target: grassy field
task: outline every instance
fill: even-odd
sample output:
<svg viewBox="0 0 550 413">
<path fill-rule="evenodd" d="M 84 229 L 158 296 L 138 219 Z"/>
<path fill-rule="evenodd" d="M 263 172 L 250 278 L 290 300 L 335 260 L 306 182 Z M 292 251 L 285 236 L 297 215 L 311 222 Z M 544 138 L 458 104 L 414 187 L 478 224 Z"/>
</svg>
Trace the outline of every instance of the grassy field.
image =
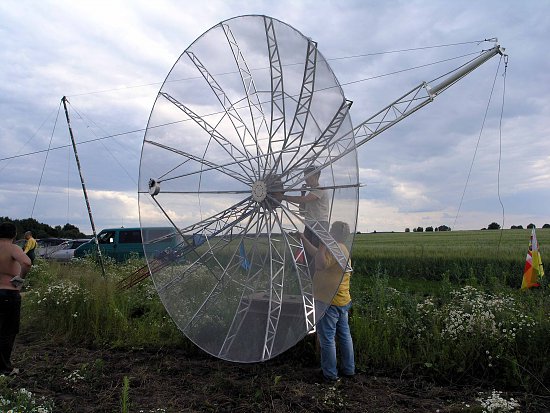
<svg viewBox="0 0 550 413">
<path fill-rule="evenodd" d="M 523 230 L 492 230 L 409 233 L 373 233 L 356 235 L 352 255 L 356 274 L 368 276 L 378 272 L 386 273 L 390 278 L 407 279 L 419 279 L 427 281 L 439 281 L 446 277 L 460 285 L 473 278 L 484 284 L 498 282 L 511 287 L 520 287 L 530 239 L 531 230 Z M 537 235 L 543 260 L 550 256 L 550 229 L 537 229 Z"/>
<path fill-rule="evenodd" d="M 516 251 L 520 253 L 526 253 L 529 244 L 531 229 L 515 230 L 480 230 L 462 231 L 391 233 L 379 233 L 357 234 L 354 240 L 354 252 L 370 252 L 395 251 L 399 254 L 410 254 L 418 257 L 426 253 L 450 254 L 452 256 L 459 256 L 465 253 L 471 256 L 476 256 L 476 250 L 484 254 L 488 252 L 492 254 Z M 544 255 L 545 250 L 550 252 L 550 229 L 536 229 L 536 234 L 540 245 L 541 251 Z"/>
<path fill-rule="evenodd" d="M 513 389 L 540 395 L 550 393 L 550 297 L 547 276 L 543 279 L 543 288 L 526 291 L 519 290 L 531 230 L 486 231 L 357 234 L 352 255 L 354 271 L 351 284 L 353 303 L 351 322 L 357 364 L 362 368 L 403 376 L 428 378 L 443 384 L 469 384 L 502 389 Z M 134 259 L 123 264 L 107 263 L 107 279 L 102 278 L 100 268 L 91 259 L 64 265 L 38 260 L 27 280 L 23 311 L 22 330 L 50 338 L 57 346 L 86 345 L 104 348 L 184 348 L 189 355 L 198 354 L 198 349 L 181 334 L 164 309 L 150 279 L 127 291 L 117 291 L 116 283 L 142 265 L 142 260 Z M 538 229 L 537 233 L 543 259 L 550 257 L 550 229 Z M 0 383 L 0 395 L 5 394 Z"/>
</svg>

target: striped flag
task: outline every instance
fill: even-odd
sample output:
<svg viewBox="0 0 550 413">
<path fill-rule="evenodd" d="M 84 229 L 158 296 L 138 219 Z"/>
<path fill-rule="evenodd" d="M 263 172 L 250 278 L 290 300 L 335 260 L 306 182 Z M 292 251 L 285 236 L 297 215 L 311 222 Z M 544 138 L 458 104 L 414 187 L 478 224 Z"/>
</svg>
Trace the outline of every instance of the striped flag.
<svg viewBox="0 0 550 413">
<path fill-rule="evenodd" d="M 541 257 L 534 227 L 533 227 L 528 251 L 526 259 L 526 263 L 524 268 L 523 279 L 521 289 L 527 289 L 533 287 L 540 287 L 540 280 L 544 275 L 544 271 Z"/>
</svg>

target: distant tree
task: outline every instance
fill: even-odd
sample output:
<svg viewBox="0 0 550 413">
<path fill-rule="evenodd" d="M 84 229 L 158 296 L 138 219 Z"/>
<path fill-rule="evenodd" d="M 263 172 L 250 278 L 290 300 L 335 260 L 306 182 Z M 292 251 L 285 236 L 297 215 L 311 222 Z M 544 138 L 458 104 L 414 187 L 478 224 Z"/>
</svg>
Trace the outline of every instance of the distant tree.
<svg viewBox="0 0 550 413">
<path fill-rule="evenodd" d="M 492 223 L 488 225 L 487 229 L 492 230 L 496 230 L 500 229 L 500 225 L 498 223 L 494 222 L 492 222 Z"/>
<path fill-rule="evenodd" d="M 527 225 L 527 228 L 530 229 L 536 228 L 536 226 L 532 223 L 531 223 Z"/>
<path fill-rule="evenodd" d="M 426 227 L 425 231 L 428 232 L 433 232 L 434 230 L 432 226 L 427 226 L 429 227 Z"/>
<path fill-rule="evenodd" d="M 522 225 L 519 225 L 515 228 L 520 229 L 524 229 Z"/>
<path fill-rule="evenodd" d="M 21 239 L 26 231 L 31 231 L 34 237 L 38 239 L 43 238 L 56 237 L 77 238 L 81 238 L 85 237 L 77 227 L 68 223 L 62 228 L 60 226 L 52 227 L 50 225 L 38 222 L 36 219 L 31 218 L 21 219 L 22 220 L 16 219 L 12 220 L 8 217 L 0 217 L 0 222 L 4 222 L 6 221 L 14 223 L 17 229 L 17 237 Z"/>
<path fill-rule="evenodd" d="M 550 224 L 547 223 L 543 225 L 542 228 L 550 228 Z"/>
<path fill-rule="evenodd" d="M 361 234 L 361 231 L 357 231 L 356 234 Z"/>
<path fill-rule="evenodd" d="M 49 226 L 45 224 L 39 223 L 36 219 L 30 218 L 18 220 L 13 220 L 13 221 L 17 228 L 18 237 L 22 237 L 26 231 L 32 231 L 34 238 L 38 238 L 53 237 L 57 236 L 54 229 Z"/>
<path fill-rule="evenodd" d="M 517 226 L 513 225 L 509 228 L 512 229 L 517 229 Z"/>
<path fill-rule="evenodd" d="M 406 227 L 408 228 L 405 228 L 405 232 L 407 233 L 410 232 L 410 228 Z"/>
<path fill-rule="evenodd" d="M 423 232 L 424 230 L 424 228 L 419 226 L 418 228 L 417 226 L 416 232 Z"/>
<path fill-rule="evenodd" d="M 60 233 L 60 236 L 64 238 L 69 238 L 73 239 L 78 238 L 82 238 L 86 236 L 84 234 L 80 232 L 79 228 L 69 223 L 66 223 L 63 227 Z"/>
<path fill-rule="evenodd" d="M 442 225 L 436 228 L 438 229 L 436 230 L 441 231 L 451 231 L 451 228 L 445 225 Z"/>
</svg>

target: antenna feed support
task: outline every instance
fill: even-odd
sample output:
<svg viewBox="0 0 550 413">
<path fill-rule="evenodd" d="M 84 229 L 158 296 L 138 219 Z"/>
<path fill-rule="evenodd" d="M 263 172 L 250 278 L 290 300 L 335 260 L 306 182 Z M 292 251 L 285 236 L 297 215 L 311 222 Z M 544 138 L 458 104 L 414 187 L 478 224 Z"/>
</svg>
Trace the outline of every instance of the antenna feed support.
<svg viewBox="0 0 550 413">
<path fill-rule="evenodd" d="M 453 84 L 477 68 L 497 54 L 503 54 L 503 48 L 499 45 L 498 45 L 484 52 L 479 56 L 457 70 L 447 77 L 440 81 L 440 83 L 432 86 L 428 86 L 427 89 L 430 97 L 434 97 Z"/>
<path fill-rule="evenodd" d="M 149 181 L 148 185 L 149 189 L 149 194 L 153 197 L 157 195 L 160 191 L 160 183 L 154 179 L 152 177 Z"/>
</svg>

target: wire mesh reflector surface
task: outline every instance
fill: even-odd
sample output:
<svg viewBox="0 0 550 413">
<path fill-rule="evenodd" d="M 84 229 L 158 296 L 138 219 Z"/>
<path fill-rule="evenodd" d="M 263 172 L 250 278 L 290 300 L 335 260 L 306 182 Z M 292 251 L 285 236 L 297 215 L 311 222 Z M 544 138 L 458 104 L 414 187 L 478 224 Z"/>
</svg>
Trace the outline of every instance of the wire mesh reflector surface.
<svg viewBox="0 0 550 413">
<path fill-rule="evenodd" d="M 248 362 L 267 360 L 293 346 L 313 329 L 324 308 L 323 301 L 314 299 L 315 279 L 311 258 L 305 255 L 297 232 L 306 228 L 324 243 L 345 270 L 346 250 L 351 250 L 352 235 L 339 245 L 328 231 L 330 224 L 339 221 L 347 223 L 353 233 L 356 226 L 358 198 L 358 170 L 349 107 L 337 80 L 315 43 L 287 24 L 265 16 L 241 16 L 220 23 L 203 34 L 181 55 L 166 78 L 153 107 L 144 139 L 140 167 L 139 206 L 144 248 L 155 286 L 167 311 L 183 333 L 206 352 L 226 360 Z M 325 196 L 326 218 L 313 220 L 302 212 L 298 204 L 282 201 L 282 195 L 301 195 L 305 177 L 320 173 L 318 188 Z M 333 296 L 342 276 L 322 287 Z"/>
</svg>

